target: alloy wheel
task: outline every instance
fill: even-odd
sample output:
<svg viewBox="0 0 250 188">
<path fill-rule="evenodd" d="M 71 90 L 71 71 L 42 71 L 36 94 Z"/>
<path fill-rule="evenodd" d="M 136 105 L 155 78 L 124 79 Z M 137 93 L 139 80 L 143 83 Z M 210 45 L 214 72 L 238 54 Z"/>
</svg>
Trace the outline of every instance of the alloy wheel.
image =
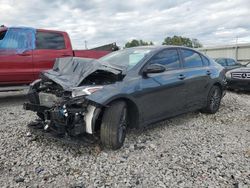
<svg viewBox="0 0 250 188">
<path fill-rule="evenodd" d="M 221 93 L 219 89 L 217 88 L 215 89 L 214 90 L 212 94 L 210 99 L 210 103 L 211 109 L 216 110 L 219 108 L 221 99 Z"/>
<path fill-rule="evenodd" d="M 122 143 L 125 137 L 125 133 L 127 125 L 127 110 L 125 107 L 122 112 L 120 121 L 119 125 L 118 134 L 118 140 L 121 144 Z"/>
</svg>

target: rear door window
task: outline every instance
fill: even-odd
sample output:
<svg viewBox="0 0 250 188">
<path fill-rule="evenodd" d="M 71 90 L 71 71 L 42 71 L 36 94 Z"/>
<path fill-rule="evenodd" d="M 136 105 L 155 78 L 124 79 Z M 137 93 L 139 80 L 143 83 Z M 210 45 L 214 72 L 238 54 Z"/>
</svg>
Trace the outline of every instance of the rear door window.
<svg viewBox="0 0 250 188">
<path fill-rule="evenodd" d="M 184 61 L 183 67 L 186 68 L 201 67 L 203 66 L 202 60 L 200 55 L 194 51 L 186 49 L 181 49 L 181 51 Z"/>
<path fill-rule="evenodd" d="M 160 52 L 153 57 L 152 58 L 150 61 L 150 64 L 159 64 L 163 65 L 168 69 L 176 69 L 180 68 L 180 61 L 178 53 L 176 49 L 167 49 Z"/>
<path fill-rule="evenodd" d="M 216 62 L 223 66 L 227 66 L 226 59 L 216 59 Z"/>
<path fill-rule="evenodd" d="M 232 59 L 227 59 L 227 62 L 228 66 L 232 66 L 236 65 L 236 61 Z"/>
<path fill-rule="evenodd" d="M 65 44 L 64 37 L 63 35 L 59 33 L 49 32 L 39 32 L 39 30 L 36 34 L 36 49 L 52 49 L 56 50 L 65 49 Z"/>
</svg>

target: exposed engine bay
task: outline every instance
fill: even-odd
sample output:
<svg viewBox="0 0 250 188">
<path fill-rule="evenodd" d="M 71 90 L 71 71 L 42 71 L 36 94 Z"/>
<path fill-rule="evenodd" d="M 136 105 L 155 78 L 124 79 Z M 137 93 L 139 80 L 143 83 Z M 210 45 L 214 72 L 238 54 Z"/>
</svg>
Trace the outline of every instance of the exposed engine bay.
<svg viewBox="0 0 250 188">
<path fill-rule="evenodd" d="M 106 85 L 112 84 L 123 79 L 122 72 L 117 70 L 104 67 L 97 62 L 89 59 L 77 58 L 65 58 L 61 59 L 58 59 L 53 69 L 46 71 L 41 74 L 41 79 L 37 80 L 31 84 L 28 94 L 29 103 L 24 103 L 24 109 L 36 112 L 39 117 L 39 126 L 46 131 L 52 131 L 60 135 L 66 135 L 75 136 L 86 132 L 92 134 L 94 133 L 96 124 L 98 123 L 100 116 L 103 106 L 92 101 L 86 99 L 87 96 L 101 89 Z"/>
<path fill-rule="evenodd" d="M 114 83 L 119 80 L 119 77 L 116 75 L 115 75 L 112 73 L 105 71 L 99 70 L 101 71 L 96 71 L 90 75 L 85 79 L 84 79 L 80 85 L 82 86 L 87 85 L 105 85 Z"/>
</svg>

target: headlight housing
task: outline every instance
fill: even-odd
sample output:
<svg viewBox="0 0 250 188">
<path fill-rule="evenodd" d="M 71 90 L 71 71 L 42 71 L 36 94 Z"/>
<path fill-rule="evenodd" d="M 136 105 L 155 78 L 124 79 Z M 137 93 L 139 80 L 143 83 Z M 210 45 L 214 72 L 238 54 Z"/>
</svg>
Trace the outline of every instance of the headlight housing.
<svg viewBox="0 0 250 188">
<path fill-rule="evenodd" d="M 72 97 L 76 97 L 81 96 L 90 95 L 95 92 L 103 88 L 103 86 L 95 86 L 91 87 L 77 88 L 73 89 L 72 93 Z"/>
</svg>

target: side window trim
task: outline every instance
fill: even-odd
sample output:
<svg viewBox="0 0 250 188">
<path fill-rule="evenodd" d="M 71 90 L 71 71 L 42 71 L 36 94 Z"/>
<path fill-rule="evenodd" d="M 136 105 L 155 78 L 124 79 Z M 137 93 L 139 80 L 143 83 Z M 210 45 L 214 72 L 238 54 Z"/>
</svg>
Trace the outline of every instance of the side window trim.
<svg viewBox="0 0 250 188">
<path fill-rule="evenodd" d="M 177 48 L 176 48 L 179 56 L 180 64 L 180 69 L 183 69 L 184 67 L 184 60 L 181 52 L 181 48 L 179 47 Z"/>
</svg>

